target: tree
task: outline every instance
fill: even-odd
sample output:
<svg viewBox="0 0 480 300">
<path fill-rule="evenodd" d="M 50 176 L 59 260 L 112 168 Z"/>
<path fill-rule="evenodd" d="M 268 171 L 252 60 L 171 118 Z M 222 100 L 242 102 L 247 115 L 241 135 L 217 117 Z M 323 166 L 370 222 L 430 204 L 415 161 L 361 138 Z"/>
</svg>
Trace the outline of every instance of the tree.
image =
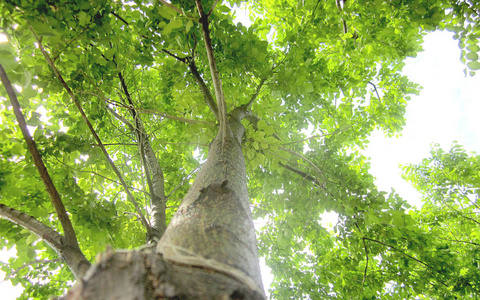
<svg viewBox="0 0 480 300">
<path fill-rule="evenodd" d="M 456 270 L 436 271 L 437 255 L 427 262 L 422 259 L 433 238 L 407 210 L 408 205 L 394 193 L 378 192 L 368 171 L 368 161 L 359 154 L 373 129 L 380 128 L 390 135 L 402 129 L 408 94 L 417 93 L 419 87 L 400 74 L 404 59 L 419 52 L 424 32 L 443 28 L 456 32 L 464 61 L 471 75 L 478 69 L 479 5 L 473 2 L 425 1 L 261 1 L 241 2 L 252 12 L 250 27 L 234 22 L 235 7 L 240 1 L 88 1 L 4 1 L 0 2 L 1 25 L 10 42 L 1 44 L 2 81 L 11 102 L 2 97 L 1 207 L 2 246 L 17 247 L 17 257 L 3 267 L 12 282 L 25 286 L 24 297 L 38 298 L 63 294 L 75 278 L 79 281 L 66 298 L 102 298 L 264 299 L 252 218 L 263 218 L 267 224 L 259 233 L 258 246 L 276 277 L 270 294 L 277 299 L 302 298 L 401 298 L 424 294 L 452 297 L 473 294 L 472 290 L 455 290 Z M 334 210 L 340 217 L 333 234 L 319 224 L 322 213 Z"/>
<path fill-rule="evenodd" d="M 480 247 L 478 232 L 480 221 L 478 217 L 479 209 L 478 203 L 480 192 L 480 156 L 474 153 L 470 156 L 459 144 L 454 144 L 450 151 L 446 152 L 437 145 L 433 147 L 430 158 L 426 158 L 419 165 L 408 165 L 404 167 L 404 177 L 413 183 L 417 190 L 423 194 L 423 205 L 420 211 L 416 211 L 413 216 L 426 231 L 430 231 L 436 238 L 432 240 L 433 245 L 428 246 L 430 259 L 442 262 L 436 266 L 439 273 L 452 273 L 459 274 L 452 279 L 456 281 L 452 286 L 454 291 L 475 298 L 479 297 L 478 283 L 480 278 L 480 273 L 478 269 L 478 258 Z"/>
</svg>

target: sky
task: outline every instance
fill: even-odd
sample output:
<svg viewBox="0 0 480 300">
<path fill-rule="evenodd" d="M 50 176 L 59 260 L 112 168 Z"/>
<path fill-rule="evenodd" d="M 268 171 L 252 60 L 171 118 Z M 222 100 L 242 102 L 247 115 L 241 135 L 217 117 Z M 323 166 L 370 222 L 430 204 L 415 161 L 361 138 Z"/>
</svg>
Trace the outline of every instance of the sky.
<svg viewBox="0 0 480 300">
<path fill-rule="evenodd" d="M 451 32 L 434 32 L 425 37 L 424 51 L 415 58 L 408 58 L 403 72 L 413 81 L 424 87 L 419 96 L 413 96 L 407 107 L 406 117 L 407 123 L 399 137 L 387 138 L 378 130 L 371 135 L 369 148 L 364 151 L 365 155 L 371 157 L 371 172 L 376 178 L 376 183 L 380 190 L 390 191 L 392 187 L 405 199 L 414 205 L 420 205 L 420 195 L 407 183 L 401 178 L 400 164 L 413 163 L 419 163 L 422 158 L 428 157 L 432 143 L 438 143 L 445 149 L 449 149 L 454 141 L 464 146 L 467 151 L 475 151 L 480 154 L 480 120 L 477 116 L 480 112 L 480 73 L 475 77 L 465 77 L 463 72 L 464 66 L 459 62 L 460 52 L 457 41 L 453 40 Z M 2 282 L 4 274 L 0 270 L 0 294 L 4 300 L 15 299 L 20 293 L 20 288 L 12 287 L 9 282 Z M 265 275 L 264 282 L 267 290 L 272 277 L 265 268 L 261 271 Z M 0 254 L 0 261 L 5 262 L 9 259 L 3 250 Z"/>
<path fill-rule="evenodd" d="M 436 142 L 445 150 L 449 150 L 455 141 L 464 146 L 467 152 L 475 151 L 480 154 L 480 120 L 478 116 L 480 109 L 480 73 L 473 77 L 464 77 L 464 67 L 460 61 L 460 49 L 457 41 L 452 38 L 453 33 L 445 32 L 435 32 L 425 36 L 424 49 L 416 58 L 408 58 L 403 73 L 408 76 L 410 80 L 419 84 L 423 87 L 419 96 L 413 95 L 406 109 L 406 125 L 401 133 L 400 137 L 386 138 L 382 132 L 376 130 L 370 138 L 370 144 L 364 155 L 371 157 L 371 172 L 376 178 L 377 187 L 382 190 L 388 191 L 392 188 L 411 204 L 420 206 L 420 196 L 412 186 L 401 178 L 400 164 L 419 163 L 422 159 L 430 156 L 431 145 Z"/>
</svg>

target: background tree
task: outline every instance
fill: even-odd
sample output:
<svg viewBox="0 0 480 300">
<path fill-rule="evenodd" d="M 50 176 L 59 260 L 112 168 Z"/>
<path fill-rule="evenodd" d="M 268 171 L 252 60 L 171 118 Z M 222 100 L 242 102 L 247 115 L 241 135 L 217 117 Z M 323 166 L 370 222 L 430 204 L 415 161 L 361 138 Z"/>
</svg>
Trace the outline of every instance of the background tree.
<svg viewBox="0 0 480 300">
<path fill-rule="evenodd" d="M 252 11 L 250 27 L 234 22 L 232 6 L 241 1 L 112 2 L 114 1 L 0 1 L 1 25 L 10 42 L 2 44 L 0 62 L 6 71 L 1 78 L 12 104 L 2 98 L 1 207 L 2 246 L 17 246 L 17 257 L 3 267 L 12 282 L 25 285 L 24 298 L 63 294 L 75 276 L 82 277 L 89 262 L 109 244 L 114 248 L 132 249 L 149 243 L 138 251 L 108 251 L 99 258 L 90 276 L 69 295 L 74 298 L 83 293 L 102 299 L 95 288 L 103 284 L 101 291 L 126 297 L 207 297 L 206 290 L 219 299 L 225 294 L 233 299 L 263 297 L 250 212 L 268 223 L 259 233 L 259 247 L 276 277 L 271 292 L 272 298 L 371 298 L 380 297 L 402 298 L 420 295 L 450 297 L 472 295 L 474 289 L 457 289 L 458 268 L 436 270 L 440 255 L 424 256 L 436 250 L 433 236 L 407 211 L 408 205 L 394 193 L 378 192 L 368 171 L 368 161 L 359 154 L 372 130 L 379 127 L 391 135 L 402 129 L 408 94 L 417 93 L 418 86 L 400 74 L 404 59 L 420 51 L 422 36 L 426 31 L 445 28 L 457 32 L 463 60 L 472 76 L 479 67 L 478 58 L 478 3 L 435 1 L 255 1 L 243 3 Z M 10 111 L 16 107 L 14 89 L 8 86 L 6 72 L 14 85 L 27 123 L 18 125 Z M 340 215 L 333 234 L 320 225 L 321 214 L 332 210 Z M 208 155 L 208 159 L 193 183 L 192 179 Z M 52 181 L 47 181 L 41 161 L 45 164 Z M 26 142 L 30 131 L 37 147 Z M 200 280 L 223 283 L 223 288 Z"/>
<path fill-rule="evenodd" d="M 477 299 L 479 295 L 478 282 L 480 274 L 478 270 L 478 258 L 480 247 L 478 232 L 480 221 L 478 217 L 479 209 L 478 203 L 480 190 L 480 156 L 474 153 L 469 156 L 460 145 L 456 144 L 447 152 L 437 146 L 432 149 L 430 158 L 426 158 L 419 165 L 409 165 L 404 167 L 404 177 L 411 182 L 424 196 L 421 210 L 413 212 L 413 216 L 426 231 L 430 231 L 435 238 L 427 253 L 430 259 L 438 261 L 438 272 L 447 274 L 451 272 L 458 275 L 453 278 L 452 286 L 454 290 Z"/>
</svg>

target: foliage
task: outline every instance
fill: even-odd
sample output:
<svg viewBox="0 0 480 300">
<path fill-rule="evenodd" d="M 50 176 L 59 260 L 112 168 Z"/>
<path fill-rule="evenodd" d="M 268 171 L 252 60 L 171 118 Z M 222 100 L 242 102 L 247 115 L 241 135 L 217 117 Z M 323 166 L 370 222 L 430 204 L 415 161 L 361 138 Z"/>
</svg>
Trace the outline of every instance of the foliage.
<svg viewBox="0 0 480 300">
<path fill-rule="evenodd" d="M 470 155 L 459 145 L 455 144 L 447 153 L 437 145 L 432 149 L 430 158 L 424 159 L 419 165 L 409 165 L 404 167 L 404 175 L 423 195 L 424 203 L 420 211 L 414 213 L 414 217 L 425 230 L 429 231 L 437 238 L 432 241 L 437 253 L 432 251 L 431 256 L 440 263 L 439 272 L 458 274 L 452 278 L 451 286 L 453 291 L 468 295 L 474 298 L 479 298 L 479 284 L 480 274 L 478 266 L 480 246 L 478 232 L 480 224 L 478 203 L 480 192 L 480 156 L 474 153 Z"/>
<path fill-rule="evenodd" d="M 405 123 L 404 115 L 409 95 L 418 93 L 418 86 L 401 74 L 404 59 L 421 51 L 422 36 L 428 31 L 444 28 L 456 32 L 462 51 L 462 59 L 472 74 L 478 69 L 479 3 L 443 1 L 400 1 L 320 1 L 267 0 L 263 1 L 220 1 L 209 16 L 213 47 L 229 110 L 253 100 L 252 111 L 256 118 L 243 121 L 246 128 L 243 147 L 247 163 L 249 192 L 255 217 L 264 218 L 268 224 L 259 233 L 259 247 L 276 277 L 270 293 L 274 299 L 312 298 L 371 299 L 380 297 L 400 299 L 423 295 L 448 298 L 478 293 L 478 286 L 457 288 L 459 275 L 474 278 L 470 268 L 459 273 L 449 252 L 443 251 L 433 233 L 397 194 L 377 191 L 368 169 L 368 160 L 359 154 L 373 129 L 380 128 L 389 134 L 397 133 Z M 147 181 L 134 133 L 120 119 L 135 121 L 128 112 L 133 108 L 140 116 L 163 170 L 169 220 L 188 189 L 191 178 L 208 152 L 208 145 L 217 132 L 216 119 L 205 103 L 205 96 L 191 67 L 192 61 L 212 94 L 211 79 L 205 47 L 201 45 L 202 33 L 193 1 L 175 0 L 170 1 L 180 12 L 158 1 L 26 1 L 4 0 L 0 2 L 1 27 L 9 42 L 0 44 L 0 61 L 16 86 L 21 105 L 33 135 L 74 224 L 81 248 L 90 261 L 107 246 L 130 249 L 145 244 L 145 232 L 115 175 L 71 99 L 46 62 L 38 47 L 40 42 L 45 47 L 70 88 L 81 99 L 83 108 L 146 215 L 149 207 Z M 60 227 L 12 114 L 10 105 L 3 96 L 0 100 L 0 201 L 32 216 L 58 231 Z M 40 265 L 31 262 L 58 259 L 57 255 L 37 237 L 2 219 L 0 246 L 17 247 L 17 257 L 2 267 L 14 283 L 20 282 L 25 288 L 23 298 L 62 294 L 73 278 L 59 261 Z M 332 211 L 338 213 L 339 221 L 331 233 L 320 224 L 321 214 Z M 233 6 L 241 4 L 249 9 L 251 22 L 248 27 L 235 20 Z M 132 97 L 133 105 L 127 102 L 121 77 Z M 211 9 L 216 1 L 206 0 L 202 6 Z M 444 268 L 439 264 L 446 259 L 453 262 Z"/>
</svg>

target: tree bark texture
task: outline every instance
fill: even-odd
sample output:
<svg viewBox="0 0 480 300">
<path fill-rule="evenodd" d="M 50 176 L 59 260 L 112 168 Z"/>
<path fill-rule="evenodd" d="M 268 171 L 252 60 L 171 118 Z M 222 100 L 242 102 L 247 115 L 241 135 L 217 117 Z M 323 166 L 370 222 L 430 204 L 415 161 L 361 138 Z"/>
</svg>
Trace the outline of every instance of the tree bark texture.
<svg viewBox="0 0 480 300">
<path fill-rule="evenodd" d="M 220 300 L 239 300 L 243 299 L 264 300 L 264 296 L 244 286 L 241 282 L 227 275 L 206 269 L 177 264 L 164 259 L 162 255 L 156 252 L 154 246 L 140 250 L 128 251 L 108 251 L 99 256 L 96 263 L 89 271 L 83 280 L 81 280 L 64 296 L 59 300 L 72 299 L 95 299 L 110 300 L 127 299 L 131 300 L 168 299 L 184 300 L 197 299 Z"/>
<path fill-rule="evenodd" d="M 156 247 L 152 246 L 143 250 L 107 253 L 100 257 L 84 279 L 79 282 L 63 299 L 255 299 L 265 299 L 260 272 L 254 225 L 249 206 L 245 166 L 241 145 L 243 126 L 235 118 L 229 118 L 229 134 L 223 135 L 221 130 L 211 144 L 207 160 Z"/>
</svg>

